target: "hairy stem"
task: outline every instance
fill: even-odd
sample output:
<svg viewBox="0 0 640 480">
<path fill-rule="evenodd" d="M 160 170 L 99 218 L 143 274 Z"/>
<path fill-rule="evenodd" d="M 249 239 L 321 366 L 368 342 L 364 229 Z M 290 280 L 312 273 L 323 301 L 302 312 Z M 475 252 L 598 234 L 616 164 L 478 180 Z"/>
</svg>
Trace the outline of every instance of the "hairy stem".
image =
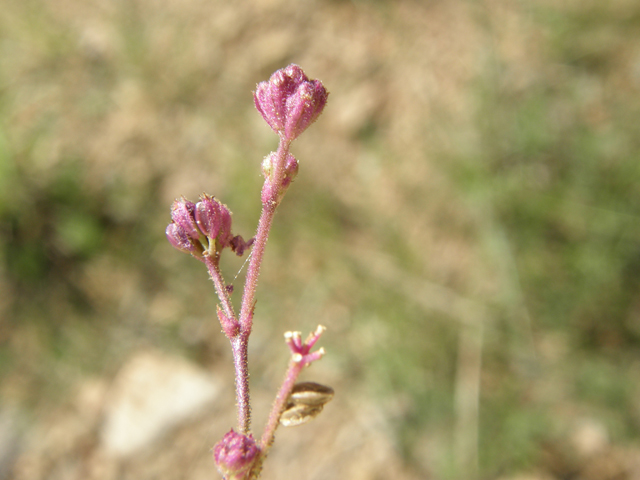
<svg viewBox="0 0 640 480">
<path fill-rule="evenodd" d="M 241 331 L 250 333 L 252 326 L 252 316 L 258 279 L 266 245 L 274 216 L 278 203 L 278 198 L 277 189 L 273 189 L 273 194 L 271 198 L 263 204 L 262 210 L 254 242 L 252 248 L 252 254 L 247 271 L 246 278 L 241 307 L 240 318 Z M 274 173 L 274 184 L 280 185 L 284 176 L 285 160 L 289 147 L 289 143 L 281 140 L 276 155 L 276 159 Z"/>
<path fill-rule="evenodd" d="M 252 249 L 252 253 L 247 272 L 240 313 L 240 332 L 231 341 L 234 360 L 236 389 L 236 398 L 238 410 L 238 423 L 240 432 L 247 435 L 250 431 L 251 416 L 250 403 L 248 360 L 248 340 L 252 327 L 256 288 L 267 240 L 278 203 L 277 189 L 274 189 L 274 195 L 264 203 Z M 289 142 L 281 141 L 278 148 L 274 176 L 277 185 L 281 184 L 284 173 L 285 158 L 288 152 Z"/>
<path fill-rule="evenodd" d="M 251 415 L 249 397 L 248 368 L 247 356 L 248 342 L 248 335 L 240 332 L 231 340 L 233 358 L 235 370 L 236 398 L 239 431 L 244 434 L 248 434 L 250 430 Z M 227 290 L 218 265 L 217 257 L 205 256 L 205 261 L 219 298 L 222 304 L 224 312 L 229 319 L 235 319 L 235 313 Z"/>
<path fill-rule="evenodd" d="M 290 363 L 283 382 L 277 395 L 271 411 L 260 442 L 261 453 L 264 457 L 274 440 L 276 430 L 279 424 L 280 417 L 285 407 L 290 394 L 300 373 L 303 369 L 306 363 L 302 361 L 296 361 L 292 359 Z"/>
<path fill-rule="evenodd" d="M 222 305 L 224 313 L 231 319 L 235 319 L 236 318 L 232 303 L 231 302 L 230 297 L 219 269 L 218 258 L 216 253 L 216 257 L 208 255 L 204 257 L 206 266 L 207 266 L 210 276 L 213 282 L 218 296 Z"/>
<path fill-rule="evenodd" d="M 245 434 L 250 434 L 251 415 L 249 386 L 248 357 L 247 353 L 248 347 L 248 335 L 241 332 L 231 340 L 235 371 L 236 398 L 237 408 L 238 425 L 240 433 Z"/>
</svg>

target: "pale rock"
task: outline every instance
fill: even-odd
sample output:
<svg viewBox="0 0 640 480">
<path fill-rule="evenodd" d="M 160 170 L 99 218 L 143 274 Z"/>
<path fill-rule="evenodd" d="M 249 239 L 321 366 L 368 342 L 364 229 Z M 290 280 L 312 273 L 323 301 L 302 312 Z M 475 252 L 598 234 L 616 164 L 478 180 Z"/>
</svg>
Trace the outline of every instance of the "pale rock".
<svg viewBox="0 0 640 480">
<path fill-rule="evenodd" d="M 609 436 L 606 426 L 599 420 L 591 418 L 584 418 L 576 425 L 571 436 L 571 440 L 576 452 L 580 458 L 589 458 L 605 450 L 609 445 Z"/>
<path fill-rule="evenodd" d="M 21 447 L 22 421 L 22 413 L 15 407 L 3 406 L 0 410 L 0 479 L 8 478 L 9 472 L 17 456 L 19 455 Z"/>
<path fill-rule="evenodd" d="M 204 412 L 215 400 L 220 390 L 219 383 L 207 373 L 183 359 L 150 352 L 145 352 L 137 355 L 124 365 L 114 380 L 107 397 L 104 421 L 101 433 L 101 443 L 108 453 L 117 456 L 126 457 L 150 445 L 172 429 Z"/>
</svg>

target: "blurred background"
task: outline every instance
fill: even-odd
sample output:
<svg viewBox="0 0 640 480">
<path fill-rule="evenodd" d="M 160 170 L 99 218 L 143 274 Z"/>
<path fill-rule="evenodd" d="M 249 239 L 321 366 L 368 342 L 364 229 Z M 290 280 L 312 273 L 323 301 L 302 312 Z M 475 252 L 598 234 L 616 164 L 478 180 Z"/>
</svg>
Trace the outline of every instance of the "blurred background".
<svg viewBox="0 0 640 480">
<path fill-rule="evenodd" d="M 252 89 L 277 69 L 295 62 L 331 91 L 325 113 L 292 147 L 301 169 L 277 216 L 262 272 L 250 352 L 255 431 L 259 435 L 288 360 L 282 332 L 328 327 L 320 343 L 329 353 L 302 376 L 335 387 L 336 398 L 312 424 L 280 431 L 264 472 L 264 479 L 640 479 L 640 3 L 633 0 L 510 1 L 506 0 L 263 0 L 230 2 L 219 0 L 2 0 L 0 18 L 0 479 L 218 479 L 209 450 L 235 422 L 230 350 L 215 317 L 216 298 L 203 265 L 170 247 L 164 236 L 172 201 L 183 194 L 194 201 L 203 191 L 216 196 L 234 211 L 234 233 L 252 237 L 260 210 L 261 160 L 278 142 L 253 106 Z M 229 282 L 245 260 L 227 255 L 221 262 Z M 244 276 L 235 280 L 237 303 Z"/>
</svg>

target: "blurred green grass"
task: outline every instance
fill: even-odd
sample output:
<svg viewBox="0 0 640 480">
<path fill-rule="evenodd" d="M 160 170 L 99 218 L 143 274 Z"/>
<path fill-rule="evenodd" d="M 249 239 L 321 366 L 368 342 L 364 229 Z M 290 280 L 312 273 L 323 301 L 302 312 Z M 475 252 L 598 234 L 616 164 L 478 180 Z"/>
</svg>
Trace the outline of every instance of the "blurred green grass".
<svg viewBox="0 0 640 480">
<path fill-rule="evenodd" d="M 353 381 L 355 393 L 375 399 L 398 433 L 398 447 L 417 470 L 455 479 L 468 470 L 486 478 L 534 469 L 555 471 L 547 451 L 565 449 L 575 422 L 587 417 L 601 421 L 616 446 L 639 443 L 640 238 L 640 9 L 631 2 L 550 5 L 459 2 L 343 4 L 328 2 L 290 8 L 285 26 L 274 7 L 262 6 L 254 12 L 218 3 L 158 7 L 146 2 L 116 1 L 108 7 L 87 3 L 80 13 L 35 1 L 9 1 L 0 16 L 0 291 L 0 349 L 3 398 L 34 408 L 61 399 L 72 383 L 86 374 L 109 374 L 128 353 L 146 344 L 177 351 L 209 366 L 226 354 L 226 346 L 212 322 L 215 303 L 205 273 L 195 261 L 170 249 L 163 237 L 172 198 L 185 194 L 193 199 L 204 189 L 231 206 L 237 231 L 248 237 L 258 215 L 261 159 L 276 142 L 254 113 L 249 92 L 275 69 L 294 60 L 325 81 L 332 93 L 326 114 L 293 148 L 301 160 L 301 173 L 276 220 L 263 273 L 258 313 L 265 323 L 255 326 L 254 377 L 279 380 L 280 367 L 257 361 L 279 355 L 271 351 L 285 329 L 310 330 L 319 322 L 329 326 L 326 342 L 338 374 Z M 478 366 L 479 413 L 468 412 L 461 372 Z M 474 322 L 482 322 L 481 364 L 465 350 L 464 331 L 475 337 Z M 441 22 L 459 35 L 451 47 L 447 33 L 424 33 Z M 478 442 L 478 452 L 455 450 L 462 435 Z M 479 470 L 459 464 L 464 455 L 478 456 Z M 232 278 L 242 261 L 230 258 L 224 273 Z M 426 55 L 422 49 L 430 39 L 443 49 Z M 353 36 L 330 30 L 354 23 Z M 425 455 L 424 443 L 437 446 Z"/>
</svg>

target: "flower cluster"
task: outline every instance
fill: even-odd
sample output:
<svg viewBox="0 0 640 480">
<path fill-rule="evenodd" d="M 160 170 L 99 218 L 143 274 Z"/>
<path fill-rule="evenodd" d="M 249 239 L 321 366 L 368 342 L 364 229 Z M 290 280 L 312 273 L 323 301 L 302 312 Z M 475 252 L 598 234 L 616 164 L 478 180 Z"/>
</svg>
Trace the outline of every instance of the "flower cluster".
<svg viewBox="0 0 640 480">
<path fill-rule="evenodd" d="M 319 117 L 327 101 L 328 93 L 319 80 L 310 80 L 299 66 L 292 64 L 285 68 L 277 71 L 270 77 L 269 81 L 259 83 L 254 94 L 254 99 L 256 107 L 270 127 L 284 140 L 289 142 L 296 138 Z"/>
<path fill-rule="evenodd" d="M 284 380 L 277 394 L 259 445 L 251 433 L 251 407 L 249 391 L 248 342 L 252 329 L 256 297 L 256 289 L 266 245 L 276 210 L 299 170 L 299 162 L 289 151 L 291 142 L 319 117 L 327 101 L 328 93 L 319 80 L 310 80 L 298 65 L 290 65 L 273 73 L 268 81 L 257 85 L 254 97 L 256 107 L 269 125 L 280 137 L 278 149 L 263 158 L 262 169 L 264 180 L 261 195 L 262 209 L 255 237 L 246 242 L 240 235 L 233 235 L 231 213 L 227 207 L 211 196 L 203 194 L 197 204 L 183 197 L 175 201 L 171 208 L 172 222 L 166 227 L 166 235 L 172 246 L 197 258 L 206 265 L 220 302 L 217 306 L 217 315 L 224 334 L 230 341 L 235 371 L 236 403 L 238 414 L 238 432 L 231 430 L 214 447 L 213 454 L 216 465 L 226 480 L 256 480 L 260 474 L 263 462 L 272 443 L 277 425 L 290 426 L 301 425 L 316 417 L 333 396 L 332 388 L 312 382 L 295 383 L 304 368 L 324 356 L 324 348 L 311 351 L 325 328 L 321 326 L 303 342 L 300 332 L 287 332 L 284 336 L 292 354 Z M 252 250 L 248 263 L 242 300 L 238 312 L 232 302 L 233 284 L 226 283 L 219 265 L 221 251 L 227 247 L 240 256 L 251 246 Z"/>
<path fill-rule="evenodd" d="M 195 204 L 183 197 L 173 203 L 171 210 L 172 223 L 168 225 L 165 232 L 168 240 L 176 249 L 189 253 L 198 258 L 202 259 L 204 255 L 211 255 L 229 246 L 237 255 L 242 256 L 244 252 L 252 243 L 252 239 L 247 242 L 239 235 L 233 236 L 231 232 L 231 213 L 228 208 L 213 197 L 203 194 L 199 203 Z"/>
<path fill-rule="evenodd" d="M 243 435 L 231 429 L 215 446 L 213 450 L 213 454 L 216 465 L 223 476 L 226 480 L 243 479 L 252 467 L 260 451 L 252 435 Z"/>
</svg>

